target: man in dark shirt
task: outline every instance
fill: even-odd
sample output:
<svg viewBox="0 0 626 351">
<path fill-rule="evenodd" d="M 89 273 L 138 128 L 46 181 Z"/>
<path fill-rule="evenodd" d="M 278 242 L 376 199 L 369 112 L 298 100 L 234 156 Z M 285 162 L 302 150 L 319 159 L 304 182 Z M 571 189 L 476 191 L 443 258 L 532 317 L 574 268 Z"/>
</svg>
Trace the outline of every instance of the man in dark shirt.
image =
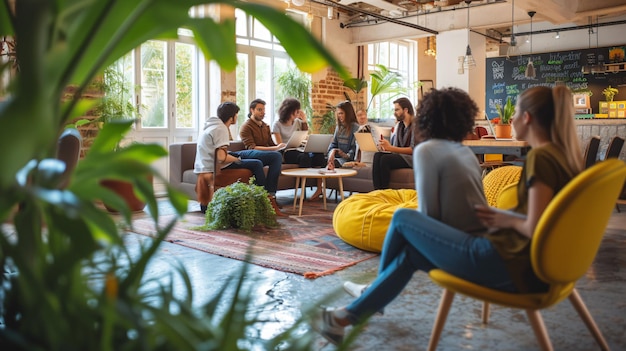
<svg viewBox="0 0 626 351">
<path fill-rule="evenodd" d="M 414 117 L 414 109 L 412 104 L 408 98 L 399 98 L 393 102 L 394 106 L 394 115 L 397 121 L 389 141 L 384 139 L 379 142 L 379 146 L 383 152 L 374 153 L 372 171 L 373 185 L 375 189 L 385 189 L 389 186 L 391 170 L 403 168 L 413 168 L 413 161 L 412 157 L 413 149 L 417 143 L 417 139 L 412 130 L 412 121 Z"/>
</svg>

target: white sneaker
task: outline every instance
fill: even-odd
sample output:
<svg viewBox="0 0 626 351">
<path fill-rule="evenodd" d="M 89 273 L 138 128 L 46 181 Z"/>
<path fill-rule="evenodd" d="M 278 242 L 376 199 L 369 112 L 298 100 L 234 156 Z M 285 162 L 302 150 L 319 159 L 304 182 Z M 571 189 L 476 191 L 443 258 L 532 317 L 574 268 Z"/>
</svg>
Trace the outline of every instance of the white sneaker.
<svg viewBox="0 0 626 351">
<path fill-rule="evenodd" d="M 343 285 L 344 290 L 349 294 L 354 297 L 360 297 L 368 286 L 369 285 L 363 284 L 357 284 L 349 281 L 345 281 Z"/>
<path fill-rule="evenodd" d="M 347 282 L 344 282 L 343 287 L 346 292 L 352 296 L 356 298 L 360 297 L 363 293 L 369 286 L 368 284 L 357 284 L 349 281 L 345 281 Z M 379 310 L 381 311 L 376 312 L 376 314 L 380 315 L 384 315 L 384 309 Z"/>
<path fill-rule="evenodd" d="M 327 340 L 333 344 L 338 346 L 342 344 L 345 333 L 345 328 L 337 324 L 334 320 L 332 314 L 335 308 L 331 307 L 320 307 L 319 314 L 315 320 L 312 325 L 313 329 L 319 333 Z"/>
</svg>

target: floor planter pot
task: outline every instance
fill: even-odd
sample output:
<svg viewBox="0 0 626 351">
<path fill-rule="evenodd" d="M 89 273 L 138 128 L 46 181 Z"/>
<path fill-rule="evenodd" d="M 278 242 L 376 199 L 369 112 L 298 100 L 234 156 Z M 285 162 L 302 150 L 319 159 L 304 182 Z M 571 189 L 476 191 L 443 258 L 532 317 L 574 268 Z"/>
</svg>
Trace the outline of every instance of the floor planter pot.
<svg viewBox="0 0 626 351">
<path fill-rule="evenodd" d="M 130 210 L 133 212 L 143 211 L 146 205 L 145 201 L 139 199 L 135 194 L 132 183 L 124 181 L 110 179 L 112 180 L 102 180 L 101 185 L 113 191 L 125 200 Z M 117 210 L 105 204 L 105 208 L 110 212 L 118 212 Z M 153 179 L 151 175 L 148 179 L 151 183 Z"/>
<path fill-rule="evenodd" d="M 511 125 L 509 124 L 496 124 L 495 127 L 495 134 L 496 138 L 502 138 L 507 139 L 512 138 L 512 134 Z"/>
</svg>

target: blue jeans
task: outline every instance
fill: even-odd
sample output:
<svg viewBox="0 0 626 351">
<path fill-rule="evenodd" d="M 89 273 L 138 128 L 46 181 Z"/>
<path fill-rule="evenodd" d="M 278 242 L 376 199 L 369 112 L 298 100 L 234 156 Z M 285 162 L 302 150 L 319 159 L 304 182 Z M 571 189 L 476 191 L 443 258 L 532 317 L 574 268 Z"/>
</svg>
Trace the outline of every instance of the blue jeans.
<svg viewBox="0 0 626 351">
<path fill-rule="evenodd" d="M 242 164 L 245 163 L 249 160 L 260 160 L 263 166 L 268 166 L 267 176 L 264 175 L 262 168 L 260 172 L 257 170 L 252 170 L 256 180 L 263 179 L 263 185 L 269 194 L 275 195 L 278 185 L 278 178 L 281 172 L 282 162 L 282 154 L 276 151 L 243 150 L 242 151 L 230 152 L 231 155 L 238 156 L 243 160 Z M 261 185 L 260 182 L 256 184 Z"/>
<path fill-rule="evenodd" d="M 228 166 L 223 169 L 246 169 L 250 170 L 255 178 L 254 184 L 265 187 L 266 181 L 263 164 L 260 160 L 256 159 L 242 159 L 241 162 L 236 163 L 232 163 Z"/>
<path fill-rule="evenodd" d="M 400 209 L 395 212 L 385 238 L 382 250 L 378 276 L 360 297 L 347 306 L 350 321 L 356 324 L 383 308 L 400 294 L 417 270 L 427 272 L 435 268 L 440 268 L 454 275 L 469 281 L 495 289 L 512 292 L 516 291 L 502 259 L 489 240 L 469 234 L 447 225 L 412 209 Z"/>
</svg>

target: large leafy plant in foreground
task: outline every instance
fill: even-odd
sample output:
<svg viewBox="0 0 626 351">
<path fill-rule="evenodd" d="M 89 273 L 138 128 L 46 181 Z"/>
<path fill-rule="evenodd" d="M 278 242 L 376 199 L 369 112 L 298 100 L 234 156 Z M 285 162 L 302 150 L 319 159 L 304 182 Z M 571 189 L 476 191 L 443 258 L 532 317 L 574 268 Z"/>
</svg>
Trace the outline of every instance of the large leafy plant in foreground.
<svg viewBox="0 0 626 351">
<path fill-rule="evenodd" d="M 82 92 L 104 68 L 146 40 L 174 38 L 180 26 L 191 29 L 205 56 L 228 70 L 236 66 L 234 20 L 215 21 L 209 18 L 191 18 L 188 11 L 192 6 L 209 3 L 238 7 L 257 18 L 278 38 L 301 70 L 311 72 L 323 68 L 329 63 L 343 76 L 347 76 L 341 67 L 305 29 L 278 11 L 256 4 L 231 0 L 214 1 L 180 0 L 1 0 L 0 5 L 0 35 L 16 38 L 18 71 L 9 84 L 8 95 L 0 98 L 0 222 L 9 224 L 0 226 L 0 317 L 0 349 L 57 350 L 219 349 L 224 350 L 242 348 L 238 342 L 254 319 L 241 312 L 247 304 L 246 295 L 234 294 L 231 311 L 218 320 L 212 320 L 215 300 L 197 311 L 192 310 L 190 283 L 183 269 L 180 276 L 187 286 L 187 296 L 181 298 L 174 294 L 167 279 L 157 281 L 152 289 L 144 289 L 146 267 L 174 222 L 159 228 L 157 238 L 135 255 L 126 253 L 117 225 L 96 203 L 102 201 L 120 209 L 127 223 L 131 223 L 130 211 L 119 197 L 100 186 L 101 179 L 121 179 L 133 183 L 138 193 L 148 204 L 150 214 L 156 222 L 159 212 L 151 184 L 145 179 L 148 174 L 159 177 L 150 165 L 167 153 L 161 146 L 135 144 L 116 150 L 118 143 L 131 126 L 131 122 L 109 123 L 101 131 L 86 156 L 70 176 L 69 187 L 61 189 L 64 164 L 56 159 L 57 139 L 65 125 L 92 109 L 96 101 L 82 100 Z M 168 188 L 170 202 L 178 213 L 186 211 L 186 201 L 182 195 Z M 238 292 L 243 283 L 240 279 L 234 289 Z M 293 344 L 296 350 L 307 345 Z"/>
</svg>

